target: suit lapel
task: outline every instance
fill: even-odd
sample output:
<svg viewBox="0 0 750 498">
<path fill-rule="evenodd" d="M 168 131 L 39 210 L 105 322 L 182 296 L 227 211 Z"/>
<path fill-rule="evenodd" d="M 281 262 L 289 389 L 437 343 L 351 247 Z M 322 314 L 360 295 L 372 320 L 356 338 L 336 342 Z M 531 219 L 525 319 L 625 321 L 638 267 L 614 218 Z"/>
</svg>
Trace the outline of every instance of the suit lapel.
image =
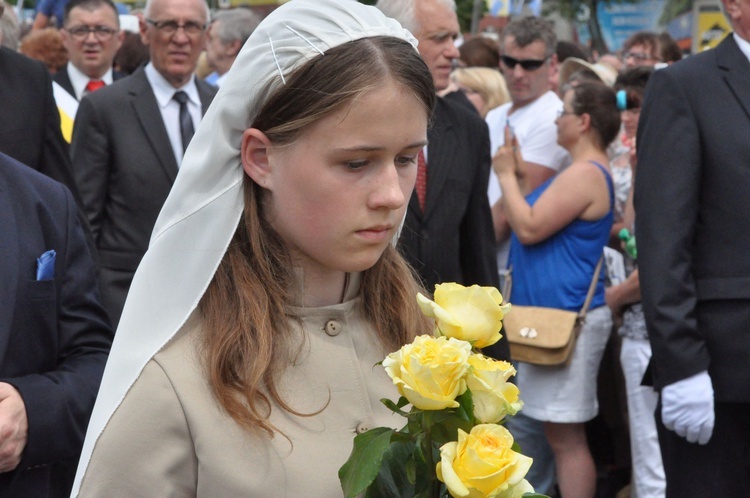
<svg viewBox="0 0 750 498">
<path fill-rule="evenodd" d="M 167 175 L 172 184 L 175 179 L 178 171 L 178 167 L 157 101 L 149 84 L 144 71 L 141 69 L 132 75 L 135 84 L 130 90 L 131 104 L 148 141 L 159 161 L 160 165 Z"/>
<path fill-rule="evenodd" d="M 19 249 L 16 234 L 18 234 L 16 214 L 4 177 L 0 171 L 0 232 L 5 235 L 0 236 L 0 256 L 2 260 L 0 267 L 0 318 L 0 360 L 4 359 L 8 341 L 11 334 L 11 327 L 13 322 L 18 283 Z M 6 161 L 3 157 L 0 161 Z"/>
<path fill-rule="evenodd" d="M 427 219 L 432 211 L 439 202 L 441 192 L 451 166 L 454 162 L 454 157 L 456 153 L 455 134 L 454 126 L 445 110 L 442 100 L 438 99 L 433 127 L 428 131 L 427 178 L 427 191 L 423 218 Z"/>
<path fill-rule="evenodd" d="M 724 72 L 724 79 L 743 108 L 750 118 L 750 80 L 750 62 L 744 54 L 739 48 L 731 33 L 715 48 L 718 67 Z"/>
<path fill-rule="evenodd" d="M 67 65 L 56 72 L 52 79 L 57 83 L 67 92 L 76 99 L 75 91 L 74 90 L 68 74 Z"/>
</svg>

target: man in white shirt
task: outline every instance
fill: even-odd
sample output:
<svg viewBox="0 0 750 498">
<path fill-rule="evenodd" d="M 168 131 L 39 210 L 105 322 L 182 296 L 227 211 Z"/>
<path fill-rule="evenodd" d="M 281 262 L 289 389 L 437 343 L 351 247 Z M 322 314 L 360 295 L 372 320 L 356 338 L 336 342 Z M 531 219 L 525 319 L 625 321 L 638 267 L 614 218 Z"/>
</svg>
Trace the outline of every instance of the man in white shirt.
<svg viewBox="0 0 750 498">
<path fill-rule="evenodd" d="M 504 74 L 511 98 L 510 102 L 489 112 L 486 119 L 490 132 L 491 150 L 493 155 L 504 143 L 505 126 L 510 126 L 518 141 L 526 166 L 527 185 L 531 191 L 571 163 L 567 151 L 557 144 L 557 132 L 555 121 L 557 114 L 562 108 L 562 101 L 550 88 L 549 77 L 557 65 L 556 51 L 556 35 L 547 21 L 537 17 L 525 17 L 513 21 L 503 30 L 501 41 L 501 70 Z M 509 227 L 502 212 L 500 187 L 496 175 L 491 170 L 488 192 L 490 202 L 492 206 L 496 237 L 500 245 L 498 252 L 498 268 L 507 267 Z"/>
<path fill-rule="evenodd" d="M 750 141 L 746 140 L 750 122 L 750 0 L 722 0 L 723 9 L 734 30 L 718 46 L 653 73 L 646 88 L 637 132 L 637 171 L 634 198 L 637 211 L 636 232 L 642 302 L 652 350 L 650 373 L 655 389 L 661 393 L 656 411 L 657 427 L 666 478 L 666 497 L 721 497 L 750 496 L 750 348 L 750 268 L 749 195 Z"/>
<path fill-rule="evenodd" d="M 177 174 L 184 151 L 216 91 L 215 87 L 195 78 L 194 72 L 197 60 L 204 47 L 208 9 L 204 0 L 149 0 L 140 24 L 141 38 L 149 48 L 150 62 L 130 76 L 84 97 L 78 111 L 71 145 L 74 173 L 99 253 L 99 283 L 103 302 L 114 324 L 118 322 L 133 275 L 147 248 L 153 226 Z"/>
</svg>

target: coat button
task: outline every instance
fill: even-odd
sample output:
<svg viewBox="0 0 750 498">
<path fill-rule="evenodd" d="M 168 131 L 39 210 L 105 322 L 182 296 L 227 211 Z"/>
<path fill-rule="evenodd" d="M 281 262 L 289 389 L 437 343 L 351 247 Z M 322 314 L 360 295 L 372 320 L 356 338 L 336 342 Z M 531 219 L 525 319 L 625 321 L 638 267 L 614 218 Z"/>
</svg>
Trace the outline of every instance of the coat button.
<svg viewBox="0 0 750 498">
<path fill-rule="evenodd" d="M 324 329 L 326 333 L 330 336 L 337 336 L 341 332 L 342 328 L 342 324 L 337 320 L 332 319 L 326 322 Z"/>
<path fill-rule="evenodd" d="M 362 423 L 357 424 L 356 431 L 358 434 L 362 434 L 368 431 L 369 429 L 369 424 L 365 422 L 360 422 Z"/>
</svg>

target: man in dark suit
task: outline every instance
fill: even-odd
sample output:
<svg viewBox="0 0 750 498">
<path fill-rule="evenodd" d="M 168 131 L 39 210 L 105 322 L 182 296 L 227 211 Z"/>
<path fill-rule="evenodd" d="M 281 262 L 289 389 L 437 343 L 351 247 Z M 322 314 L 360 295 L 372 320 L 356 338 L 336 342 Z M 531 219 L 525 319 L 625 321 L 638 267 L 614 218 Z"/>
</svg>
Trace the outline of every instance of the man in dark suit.
<svg viewBox="0 0 750 498">
<path fill-rule="evenodd" d="M 141 23 L 141 38 L 149 48 L 151 62 L 133 74 L 83 98 L 78 109 L 71 147 L 75 175 L 99 253 L 99 279 L 102 301 L 114 324 L 118 322 L 133 275 L 147 247 L 155 221 L 175 179 L 185 149 L 217 89 L 195 78 L 194 71 L 199 54 L 203 50 L 208 10 L 204 0 L 153 0 L 149 4 Z"/>
<path fill-rule="evenodd" d="M 112 69 L 113 60 L 124 38 L 124 33 L 120 30 L 119 17 L 116 7 L 111 0 L 70 0 L 65 7 L 65 16 L 63 28 L 61 32 L 63 43 L 69 55 L 69 62 L 54 75 L 53 80 L 78 101 L 87 94 L 113 82 L 123 76 Z"/>
<path fill-rule="evenodd" d="M 52 93 L 51 77 L 42 63 L 28 58 L 4 47 L 0 47 L 0 151 L 64 184 L 78 197 L 72 173 L 68 149 L 60 130 L 60 119 Z M 0 17 L 6 5 L 0 0 Z"/>
<path fill-rule="evenodd" d="M 16 159 L 26 165 L 62 183 L 71 191 L 78 206 L 82 207 L 82 201 L 73 177 L 68 147 L 61 132 L 59 115 L 53 95 L 51 77 L 43 64 L 0 46 L 0 151 Z M 79 209 L 79 218 L 83 225 L 89 247 L 94 252 L 95 248 L 83 211 Z M 0 0 L 0 17 L 5 7 L 4 1 Z"/>
<path fill-rule="evenodd" d="M 487 127 L 478 114 L 459 104 L 438 97 L 432 128 L 428 132 L 429 145 L 420 157 L 417 184 L 410 201 L 399 245 L 406 258 L 417 271 L 427 289 L 432 293 L 436 284 L 443 282 L 455 282 L 465 285 L 477 284 L 497 287 L 499 283 L 495 254 L 495 247 L 490 208 L 486 193 L 490 167 L 489 137 Z M 431 71 L 437 92 L 447 88 L 453 59 L 460 56 L 453 40 L 460 34 L 456 11 L 447 2 L 436 0 L 380 0 L 376 6 L 387 15 L 396 19 L 419 39 L 419 52 Z M 507 342 L 503 339 L 496 348 L 502 358 L 508 358 Z"/>
<path fill-rule="evenodd" d="M 746 0 L 722 0 L 734 30 L 715 49 L 695 55 L 652 74 L 646 91 L 637 137 L 638 170 L 635 185 L 636 229 L 642 298 L 652 349 L 652 376 L 655 388 L 661 392 L 656 415 L 669 497 L 750 496 L 750 242 L 750 139 L 750 2 Z"/>
<path fill-rule="evenodd" d="M 60 184 L 32 170 L 4 154 L 0 154 L 0 283 L 0 429 L 0 496 L 27 498 L 68 496 L 70 491 L 85 433 L 111 343 L 112 333 L 97 294 L 94 268 L 76 213 L 77 209 L 71 194 Z"/>
</svg>

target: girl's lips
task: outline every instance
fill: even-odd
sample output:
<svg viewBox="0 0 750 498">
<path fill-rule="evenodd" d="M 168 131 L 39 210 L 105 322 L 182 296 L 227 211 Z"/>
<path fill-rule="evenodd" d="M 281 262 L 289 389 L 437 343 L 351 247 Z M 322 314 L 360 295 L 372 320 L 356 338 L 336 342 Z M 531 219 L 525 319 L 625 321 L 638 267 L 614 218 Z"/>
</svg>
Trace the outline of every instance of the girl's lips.
<svg viewBox="0 0 750 498">
<path fill-rule="evenodd" d="M 371 227 L 363 230 L 357 231 L 358 235 L 366 239 L 374 242 L 381 241 L 385 238 L 389 237 L 393 226 L 377 226 L 375 227 Z"/>
</svg>

